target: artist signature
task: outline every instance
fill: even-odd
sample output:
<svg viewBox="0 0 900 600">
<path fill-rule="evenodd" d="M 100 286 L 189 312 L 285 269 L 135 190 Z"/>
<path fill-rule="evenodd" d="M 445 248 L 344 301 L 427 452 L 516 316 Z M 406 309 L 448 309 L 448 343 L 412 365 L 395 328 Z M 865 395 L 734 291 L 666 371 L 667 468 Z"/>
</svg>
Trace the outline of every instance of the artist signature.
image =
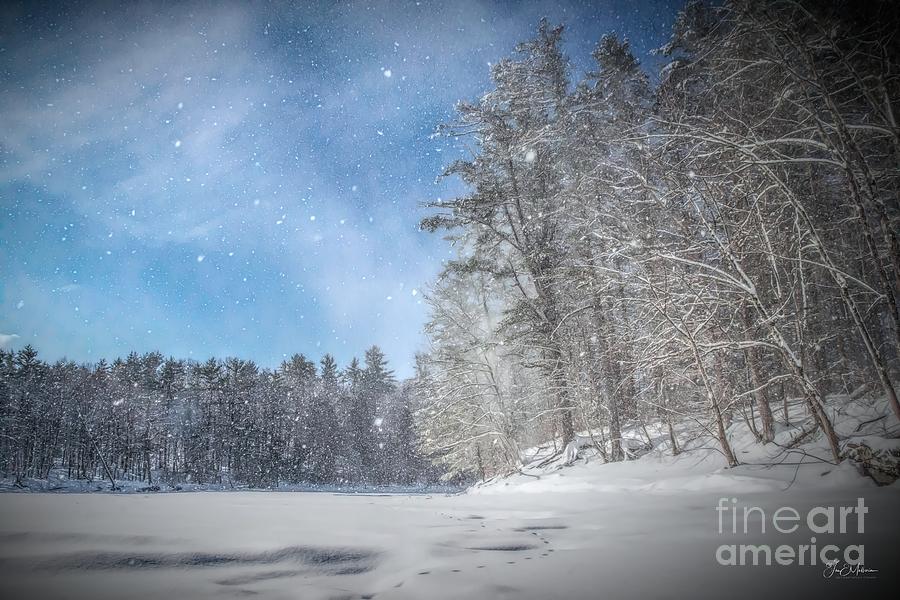
<svg viewBox="0 0 900 600">
<path fill-rule="evenodd" d="M 875 569 L 870 569 L 861 564 L 857 564 L 853 565 L 835 560 L 828 562 L 824 570 L 823 575 L 826 579 L 837 578 L 853 578 L 874 579 L 879 570 Z"/>
</svg>

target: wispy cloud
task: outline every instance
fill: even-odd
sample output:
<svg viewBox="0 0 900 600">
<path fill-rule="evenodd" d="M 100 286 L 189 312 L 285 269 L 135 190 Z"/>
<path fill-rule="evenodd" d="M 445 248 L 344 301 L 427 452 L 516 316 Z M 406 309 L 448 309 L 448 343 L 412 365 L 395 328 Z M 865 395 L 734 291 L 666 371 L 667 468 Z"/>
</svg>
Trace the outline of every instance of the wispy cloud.
<svg viewBox="0 0 900 600">
<path fill-rule="evenodd" d="M 0 348 L 6 348 L 12 345 L 20 336 L 16 334 L 8 334 L 0 333 Z"/>
</svg>

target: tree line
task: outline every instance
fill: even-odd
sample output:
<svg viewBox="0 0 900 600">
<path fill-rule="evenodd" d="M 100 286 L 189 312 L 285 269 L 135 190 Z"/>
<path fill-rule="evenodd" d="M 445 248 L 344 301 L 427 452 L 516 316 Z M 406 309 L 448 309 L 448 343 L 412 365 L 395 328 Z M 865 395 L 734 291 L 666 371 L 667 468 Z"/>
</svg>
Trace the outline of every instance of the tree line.
<svg viewBox="0 0 900 600">
<path fill-rule="evenodd" d="M 847 448 L 824 399 L 837 394 L 883 398 L 888 416 L 900 417 L 897 393 L 900 274 L 900 47 L 898 3 L 875 0 L 864 3 L 794 0 L 729 0 L 716 6 L 690 1 L 674 21 L 670 43 L 657 51 L 667 59 L 656 83 L 650 80 L 625 39 L 609 33 L 595 46 L 592 70 L 578 76 L 562 51 L 563 29 L 542 21 L 536 36 L 492 68 L 492 88 L 476 101 L 458 104 L 458 119 L 441 127 L 438 133 L 462 139 L 471 156 L 453 163 L 444 175 L 460 177 L 468 189 L 462 196 L 432 202 L 423 229 L 444 232 L 458 249 L 429 292 L 428 349 L 419 356 L 416 389 L 423 404 L 416 417 L 424 450 L 435 454 L 451 472 L 505 473 L 519 468 L 522 446 L 549 439 L 571 440 L 577 430 L 591 429 L 606 460 L 621 460 L 623 424 L 667 424 L 672 452 L 679 452 L 672 422 L 694 420 L 716 440 L 726 466 L 740 463 L 726 433 L 732 421 L 745 421 L 761 443 L 769 443 L 789 420 L 788 402 L 803 403 L 810 434 L 821 436 L 834 463 L 843 460 Z"/>
<path fill-rule="evenodd" d="M 141 480 L 150 485 L 192 483 L 240 484 L 260 487 L 293 484 L 364 485 L 422 483 L 435 480 L 435 473 L 417 452 L 409 385 L 397 382 L 381 350 L 375 346 L 366 351 L 363 365 L 355 357 L 342 372 L 332 356 L 325 354 L 318 366 L 299 353 L 272 370 L 258 367 L 253 361 L 231 358 L 201 362 L 163 357 L 159 352 L 131 353 L 125 358 L 91 365 L 62 360 L 48 365 L 30 345 L 17 351 L 0 351 L 0 474 L 21 484 L 29 478 L 47 479 L 52 472 L 73 479 Z"/>
</svg>

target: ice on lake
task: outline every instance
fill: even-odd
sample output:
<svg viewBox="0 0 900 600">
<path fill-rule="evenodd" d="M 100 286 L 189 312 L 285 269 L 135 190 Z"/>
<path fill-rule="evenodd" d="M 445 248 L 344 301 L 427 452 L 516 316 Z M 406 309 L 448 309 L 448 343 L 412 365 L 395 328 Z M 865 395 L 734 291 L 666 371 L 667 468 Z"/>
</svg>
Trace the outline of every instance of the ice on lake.
<svg viewBox="0 0 900 600">
<path fill-rule="evenodd" d="M 736 493 L 742 502 L 772 509 L 788 504 L 801 510 L 825 502 L 851 505 L 864 493 L 869 510 L 866 532 L 852 543 L 867 543 L 867 566 L 883 570 L 880 582 L 852 581 L 856 590 L 888 580 L 897 556 L 892 516 L 896 511 L 898 490 L 851 486 L 811 487 L 798 484 L 786 492 L 774 492 L 740 478 L 697 478 L 706 485 L 680 486 L 676 492 L 652 482 L 652 470 L 636 476 L 625 467 L 607 470 L 609 487 L 602 491 L 563 485 L 567 479 L 601 485 L 595 476 L 579 478 L 578 467 L 541 480 L 515 482 L 474 493 L 455 495 L 380 495 L 317 493 L 229 492 L 150 494 L 0 494 L 0 597 L 93 599 L 246 597 L 306 599 L 369 598 L 513 598 L 520 599 L 581 598 L 649 598 L 667 594 L 683 598 L 756 597 L 774 585 L 806 586 L 812 596 L 830 597 L 836 583 L 822 578 L 822 567 L 724 567 L 715 563 L 715 548 L 731 539 L 717 534 L 715 506 L 722 494 Z M 808 543 L 804 537 L 783 536 L 793 543 Z"/>
</svg>

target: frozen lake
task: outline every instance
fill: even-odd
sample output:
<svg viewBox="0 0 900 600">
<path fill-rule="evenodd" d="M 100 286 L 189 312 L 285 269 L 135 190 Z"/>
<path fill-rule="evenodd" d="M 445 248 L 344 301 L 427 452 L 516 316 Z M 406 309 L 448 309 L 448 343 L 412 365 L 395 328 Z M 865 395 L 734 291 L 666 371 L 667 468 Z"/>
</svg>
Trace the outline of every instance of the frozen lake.
<svg viewBox="0 0 900 600">
<path fill-rule="evenodd" d="M 880 569 L 878 581 L 834 581 L 823 577 L 821 566 L 722 567 L 715 560 L 716 547 L 732 539 L 718 534 L 716 505 L 724 490 L 707 489 L 680 493 L 590 492 L 523 491 L 450 496 L 350 495 L 319 493 L 182 493 L 147 495 L 0 494 L 0 598 L 90 598 L 94 599 L 251 597 L 296 599 L 379 598 L 608 598 L 757 596 L 780 581 L 812 598 L 863 592 L 868 586 L 895 582 L 897 489 L 812 489 L 740 494 L 741 502 L 772 509 L 785 504 L 804 510 L 821 503 L 854 505 L 862 494 L 869 508 L 865 535 L 839 536 L 843 543 L 866 543 L 866 567 Z M 770 539 L 752 535 L 739 541 Z M 808 544 L 808 532 L 798 542 Z"/>
</svg>

